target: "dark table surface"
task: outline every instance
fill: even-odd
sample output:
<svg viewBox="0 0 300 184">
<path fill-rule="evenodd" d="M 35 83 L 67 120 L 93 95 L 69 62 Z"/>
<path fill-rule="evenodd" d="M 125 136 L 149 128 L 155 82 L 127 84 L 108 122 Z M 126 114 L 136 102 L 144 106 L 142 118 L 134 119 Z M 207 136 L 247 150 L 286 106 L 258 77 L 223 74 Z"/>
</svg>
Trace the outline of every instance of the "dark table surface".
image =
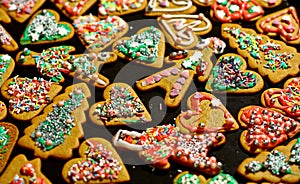
<svg viewBox="0 0 300 184">
<path fill-rule="evenodd" d="M 146 165 L 140 165 L 137 156 L 129 152 L 119 151 L 120 155 L 123 159 L 131 178 L 130 184 L 146 184 L 150 183 L 163 184 L 172 183 L 174 177 L 181 171 L 189 170 L 189 169 L 175 163 L 171 162 L 171 168 L 166 171 L 154 170 L 150 167 Z M 161 111 L 158 104 L 163 104 L 164 92 L 158 89 L 154 91 L 144 92 L 136 90 L 136 92 L 151 112 L 153 121 L 148 127 L 152 125 L 174 123 L 174 120 L 180 112 L 186 110 L 186 100 L 189 95 L 197 91 L 205 91 L 204 87 L 206 83 L 200 83 L 195 80 L 182 102 L 178 108 L 167 108 L 163 105 Z M 226 133 L 226 142 L 225 144 L 210 151 L 209 154 L 216 156 L 218 161 L 222 162 L 224 172 L 232 175 L 241 183 L 246 183 L 245 179 L 236 173 L 236 168 L 243 160 L 251 155 L 245 152 L 241 147 L 239 143 L 239 137 L 242 131 L 242 129 L 231 133 Z M 160 70 L 158 69 L 151 69 L 127 62 L 120 59 L 116 62 L 105 66 L 101 68 L 100 73 L 106 76 L 112 82 L 124 82 L 134 86 L 134 81 Z M 218 96 L 233 116 L 237 119 L 239 109 L 248 105 L 260 105 L 260 96 L 263 91 L 271 87 L 282 87 L 284 81 L 276 85 L 273 85 L 265 79 L 265 84 L 263 90 L 255 94 L 249 95 L 228 95 L 224 94 Z M 116 133 L 118 129 L 123 129 L 134 130 L 132 129 L 142 130 L 146 128 L 145 126 L 135 127 L 103 127 L 96 125 L 91 122 L 86 113 L 87 121 L 83 126 L 85 135 L 84 138 L 97 137 L 102 137 L 111 140 L 112 135 Z M 42 160 L 42 172 L 55 184 L 64 183 L 61 176 L 61 171 L 63 166 L 66 161 L 62 160 L 50 159 L 46 160 Z M 140 28 L 151 25 L 158 27 L 157 23 L 155 18 L 143 16 L 144 12 L 139 12 L 121 17 L 131 25 L 128 36 L 134 33 Z M 76 48 L 76 53 L 82 53 L 86 50 L 75 34 L 71 40 L 60 43 L 56 43 L 44 45 L 26 46 L 31 50 L 39 52 L 52 46 L 65 45 L 70 45 Z M 18 43 L 28 21 L 22 24 L 13 21 L 9 24 L 2 24 Z M 36 70 L 24 67 L 17 66 L 11 76 L 19 75 L 23 77 L 30 77 L 39 76 Z M 269 9 L 265 9 L 265 14 L 271 13 L 289 6 L 293 6 L 297 8 L 298 15 L 300 15 L 298 7 L 300 8 L 298 0 L 283 0 L 282 4 L 275 8 Z M 10 162 L 13 157 L 21 153 L 26 155 L 29 160 L 34 158 L 33 153 L 16 145 L 9 160 Z M 18 128 L 22 137 L 24 128 L 30 125 L 30 122 L 20 122 L 8 117 L 2 121 L 13 122 Z M 55 7 L 54 4 L 47 0 L 40 9 L 49 8 L 55 10 L 60 13 L 62 21 L 72 22 Z M 221 24 L 213 22 L 213 30 L 202 38 L 214 36 L 221 37 L 220 32 L 220 28 Z M 103 90 L 96 89 L 94 94 L 90 101 L 90 106 L 94 103 L 104 99 L 102 97 Z M 210 7 L 198 7 L 197 13 L 204 13 L 206 17 L 210 18 L 209 13 Z M 72 78 L 66 76 L 66 81 L 62 85 L 64 88 L 75 83 Z M 84 14 L 90 14 L 97 15 L 97 3 Z M 255 22 L 247 23 L 239 23 L 245 27 L 255 28 Z M 9 53 L 14 59 L 17 53 L 26 47 L 20 46 L 19 50 L 15 52 Z M 173 50 L 167 43 L 165 57 Z M 234 50 L 227 47 L 224 53 L 235 52 Z M 73 158 L 78 157 L 77 150 L 74 150 Z M 8 102 L 1 97 L 0 100 L 4 100 L 7 106 Z M 0 53 L 6 53 L 6 52 L 0 49 Z M 296 46 L 299 53 L 300 46 Z M 111 47 L 105 50 L 110 51 Z M 220 57 L 217 54 L 215 58 Z M 169 67 L 166 64 L 164 68 Z"/>
</svg>

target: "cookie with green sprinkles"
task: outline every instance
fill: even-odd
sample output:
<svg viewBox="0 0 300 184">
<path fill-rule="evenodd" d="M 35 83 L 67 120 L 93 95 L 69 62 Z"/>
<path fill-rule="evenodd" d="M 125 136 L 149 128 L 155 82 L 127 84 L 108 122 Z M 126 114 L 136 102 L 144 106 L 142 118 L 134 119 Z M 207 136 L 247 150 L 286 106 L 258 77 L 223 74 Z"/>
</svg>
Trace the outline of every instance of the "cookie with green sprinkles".
<svg viewBox="0 0 300 184">
<path fill-rule="evenodd" d="M 92 184 L 117 183 L 121 183 L 125 182 L 130 181 L 130 177 L 128 172 L 120 157 L 110 142 L 102 138 L 89 138 L 82 143 L 79 148 L 79 152 L 80 158 L 75 158 L 67 162 L 64 166 L 62 172 L 62 176 L 64 180 L 68 183 L 73 183 L 82 184 L 87 183 Z M 99 167 L 100 163 L 103 166 Z"/>
<path fill-rule="evenodd" d="M 300 138 L 297 138 L 288 143 L 287 145 L 275 147 L 272 151 L 268 152 L 269 151 L 264 151 L 259 154 L 255 157 L 251 158 L 247 158 L 241 162 L 237 169 L 238 173 L 248 179 L 254 182 L 259 182 L 282 183 L 300 183 L 300 171 L 299 167 L 300 161 Z"/>
<path fill-rule="evenodd" d="M 35 156 L 44 159 L 51 157 L 62 159 L 70 159 L 72 156 L 72 150 L 79 147 L 79 139 L 83 137 L 84 135 L 83 129 L 81 124 L 86 122 L 85 111 L 88 110 L 89 106 L 87 99 L 91 97 L 91 94 L 88 87 L 85 83 L 79 83 L 71 86 L 67 87 L 64 93 L 54 98 L 53 103 L 47 106 L 44 110 L 43 114 L 32 119 L 32 124 L 24 130 L 24 136 L 19 139 L 18 143 L 20 146 L 33 151 Z"/>
<path fill-rule="evenodd" d="M 44 9 L 39 11 L 33 15 L 25 29 L 25 30 L 20 40 L 20 44 L 23 45 L 45 44 L 49 43 L 60 42 L 68 40 L 72 38 L 74 34 L 74 29 L 72 25 L 70 23 L 66 22 L 58 21 L 61 19 L 60 18 L 59 14 L 55 11 L 50 9 Z"/>
<path fill-rule="evenodd" d="M 174 184 L 203 184 L 207 183 L 207 182 L 204 176 L 195 174 L 193 173 L 188 172 L 190 171 L 185 171 L 180 173 L 174 178 L 173 183 Z"/>
<path fill-rule="evenodd" d="M 127 84 L 123 83 L 113 83 L 107 87 L 104 91 L 103 96 L 105 101 L 98 102 L 91 106 L 89 113 L 90 118 L 95 124 L 109 126 L 120 125 L 133 124 L 137 124 L 151 122 L 151 116 L 146 108 L 140 99 L 132 88 L 132 87 Z"/>
<path fill-rule="evenodd" d="M 7 122 L 0 122 L 0 163 L 0 174 L 5 167 L 7 162 L 16 143 L 18 138 L 19 132 L 17 127 L 11 123 Z"/>
<path fill-rule="evenodd" d="M 2 86 L 5 81 L 9 78 L 13 71 L 15 67 L 15 62 L 13 58 L 12 58 L 7 54 L 0 54 L 0 87 Z"/>
</svg>

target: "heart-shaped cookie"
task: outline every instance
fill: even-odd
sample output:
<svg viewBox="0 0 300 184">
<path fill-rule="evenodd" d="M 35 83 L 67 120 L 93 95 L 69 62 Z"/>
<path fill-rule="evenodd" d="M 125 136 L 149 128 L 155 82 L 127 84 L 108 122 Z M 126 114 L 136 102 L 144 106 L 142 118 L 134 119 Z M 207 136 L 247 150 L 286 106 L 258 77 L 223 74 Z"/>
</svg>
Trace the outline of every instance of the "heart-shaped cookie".
<svg viewBox="0 0 300 184">
<path fill-rule="evenodd" d="M 300 56 L 296 49 L 294 47 L 288 46 L 283 42 L 276 40 L 271 39 L 267 36 L 262 34 L 257 34 L 254 30 L 246 28 L 242 28 L 239 24 L 222 24 L 222 31 L 221 33 L 223 37 L 229 40 L 230 47 L 237 49 L 238 53 L 245 58 L 248 58 L 248 63 L 249 67 L 253 69 L 257 69 L 259 74 L 264 77 L 267 76 L 272 83 L 278 83 L 284 79 L 289 76 L 296 76 L 299 72 L 300 59 L 298 59 Z"/>
<path fill-rule="evenodd" d="M 75 51 L 75 48 L 71 46 L 59 46 L 46 49 L 41 53 L 34 52 L 26 48 L 22 51 L 18 53 L 16 57 L 18 65 L 25 66 L 35 66 L 40 74 L 44 77 L 50 79 L 55 82 L 60 83 L 64 83 L 64 78 L 62 74 L 65 74 L 69 76 L 74 77 L 80 80 L 94 85 L 99 88 L 104 88 L 109 84 L 109 80 L 104 76 L 99 73 L 99 68 L 103 65 L 109 63 L 115 62 L 117 59 L 117 55 L 112 52 L 90 53 L 71 55 L 68 53 Z"/>
<path fill-rule="evenodd" d="M 241 109 L 238 114 L 238 119 L 240 123 L 243 128 L 247 128 L 247 130 L 243 131 L 240 136 L 240 140 L 241 144 L 245 150 L 251 153 L 258 153 L 264 150 L 269 150 L 282 143 L 286 140 L 294 136 L 300 132 L 300 123 L 291 118 L 287 117 L 280 113 L 267 108 L 265 108 L 258 106 L 248 106 Z"/>
<path fill-rule="evenodd" d="M 9 55 L 5 54 L 0 54 L 0 87 L 2 86 L 5 81 L 9 78 L 13 71 L 15 67 L 15 62 Z"/>
<path fill-rule="evenodd" d="M 175 64 L 174 66 L 163 70 L 149 76 L 141 80 L 137 81 L 136 85 L 138 89 L 145 91 L 146 90 L 150 90 L 159 87 L 166 91 L 165 104 L 169 107 L 177 107 L 180 103 L 191 84 L 193 80 L 194 76 L 197 76 L 199 82 L 205 82 L 207 79 L 212 68 L 212 63 L 210 59 L 212 52 L 209 48 L 203 50 L 203 52 L 195 50 L 174 52 L 171 53 L 170 56 L 166 57 L 165 62 Z"/>
<path fill-rule="evenodd" d="M 187 103 L 189 110 L 182 112 L 177 116 L 176 121 L 176 125 L 180 130 L 181 132 L 186 133 L 202 133 L 207 131 L 224 132 L 236 130 L 240 127 L 238 124 L 230 113 L 226 108 L 221 102 L 221 101 L 211 94 L 203 92 L 197 92 L 188 97 Z"/>
<path fill-rule="evenodd" d="M 117 125 L 136 124 L 151 122 L 151 116 L 146 108 L 140 99 L 132 88 L 128 84 L 122 83 L 113 83 L 107 87 L 104 91 L 103 96 L 105 100 L 92 105 L 89 111 L 89 116 L 92 121 L 93 122 L 100 125 L 111 126 Z"/>
<path fill-rule="evenodd" d="M 293 7 L 289 7 L 267 15 L 263 17 L 256 22 L 256 27 L 259 32 L 266 34 L 270 36 L 275 36 L 279 35 L 283 41 L 284 41 L 290 44 L 299 44 L 300 42 L 300 32 L 299 19 L 297 15 L 296 9 Z"/>
<path fill-rule="evenodd" d="M 299 156 L 300 148 L 300 138 L 293 140 L 284 146 L 278 146 L 274 148 L 272 152 L 264 151 L 260 153 L 254 158 L 247 158 L 237 167 L 237 172 L 249 180 L 261 183 L 262 181 L 266 181 L 272 183 L 295 183 L 295 184 L 300 182 Z"/>
<path fill-rule="evenodd" d="M 300 89 L 300 77 L 295 77 L 297 78 L 292 78 L 287 80 L 284 84 L 283 89 L 277 88 L 272 88 L 268 89 L 262 93 L 261 98 L 261 102 L 263 106 L 270 108 L 276 111 L 278 111 L 290 117 L 300 120 L 300 105 L 299 107 L 300 99 L 300 95 L 299 97 Z"/>
<path fill-rule="evenodd" d="M 197 44 L 199 40 L 197 35 L 204 35 L 211 31 L 212 27 L 212 25 L 209 19 L 204 16 L 205 15 L 201 13 L 197 15 L 179 14 L 164 14 L 160 17 L 158 17 L 157 22 L 158 20 L 160 26 L 164 32 L 166 36 L 168 43 L 170 43 L 172 47 L 176 48 L 177 49 L 190 49 L 194 48 Z"/>
<path fill-rule="evenodd" d="M 211 91 L 223 93 L 253 93 L 260 91 L 263 88 L 264 82 L 261 76 L 257 73 L 253 71 L 246 70 L 247 64 L 245 60 L 239 55 L 231 53 L 229 53 L 221 56 L 214 67 L 205 87 L 207 91 Z"/>
<path fill-rule="evenodd" d="M 51 157 L 62 159 L 68 159 L 72 157 L 72 150 L 79 147 L 79 139 L 84 136 L 82 125 L 86 120 L 85 113 L 84 111 L 88 110 L 89 106 L 87 98 L 90 98 L 91 94 L 88 87 L 85 83 L 78 83 L 66 88 L 65 93 L 54 98 L 53 103 L 46 107 L 43 114 L 32 119 L 32 124 L 24 130 L 24 136 L 19 139 L 18 144 L 20 146 L 34 151 L 34 155 L 43 159 Z"/>
<path fill-rule="evenodd" d="M 75 158 L 70 160 L 63 166 L 62 175 L 63 179 L 68 183 L 86 183 L 87 180 L 91 184 L 114 183 L 121 183 L 129 181 L 130 177 L 128 171 L 123 163 L 121 158 L 113 147 L 110 142 L 102 138 L 89 138 L 82 143 L 79 148 L 79 154 L 80 158 Z M 87 163 L 91 167 L 86 167 Z M 99 167 L 100 163 L 103 166 Z M 93 173 L 100 173 L 98 174 L 91 174 Z"/>
<path fill-rule="evenodd" d="M 27 0 L 23 1 L 7 0 L 2 0 L 0 3 L 0 9 L 1 11 L 1 8 L 16 21 L 20 23 L 26 22 L 25 21 L 29 18 L 30 18 L 32 14 L 38 10 L 44 3 L 47 0 Z M 2 12 L 0 11 L 0 16 L 2 16 L 1 14 Z"/>
<path fill-rule="evenodd" d="M 282 2 L 282 0 L 256 0 L 257 2 L 261 4 L 264 8 L 273 8 L 279 6 Z"/>
<path fill-rule="evenodd" d="M 59 42 L 68 40 L 72 38 L 74 34 L 74 29 L 72 25 L 70 23 L 66 22 L 59 22 L 60 18 L 59 14 L 55 11 L 50 9 L 43 9 L 34 14 L 30 20 L 28 25 L 27 25 L 23 34 L 20 40 L 21 45 L 38 44 L 44 44 L 48 43 Z"/>
<path fill-rule="evenodd" d="M 6 81 L 1 88 L 1 93 L 3 97 L 9 101 L 9 114 L 14 118 L 21 121 L 26 121 L 31 119 L 39 114 L 47 104 L 49 104 L 55 96 L 59 93 L 62 88 L 62 86 L 52 83 L 54 82 L 44 80 L 43 78 L 38 78 L 34 77 L 33 79 L 27 78 L 23 78 L 16 76 L 13 78 L 11 78 Z"/>
<path fill-rule="evenodd" d="M 115 42 L 112 47 L 114 52 L 120 57 L 129 61 L 138 63 L 147 66 L 151 67 L 160 68 L 163 66 L 164 55 L 165 51 L 165 41 L 164 34 L 158 29 L 152 26 L 150 27 L 146 27 L 140 30 L 135 34 L 130 37 L 124 37 Z"/>
<path fill-rule="evenodd" d="M 223 23 L 242 20 L 243 21 L 252 21 L 256 20 L 261 17 L 264 13 L 264 11 L 261 5 L 255 0 L 246 0 L 248 1 L 242 0 L 215 0 L 212 5 L 211 7 L 210 14 L 212 18 Z"/>
<path fill-rule="evenodd" d="M 93 52 L 97 53 L 103 50 L 109 46 L 122 36 L 127 33 L 129 25 L 121 18 L 117 16 L 109 16 L 102 20 L 101 20 L 97 17 L 90 14 L 91 15 L 87 15 L 81 16 L 74 20 L 73 24 L 77 34 L 79 37 L 84 46 Z"/>
<path fill-rule="evenodd" d="M 106 17 L 111 15 L 115 15 L 120 16 L 129 14 L 137 12 L 144 10 L 147 5 L 147 1 L 145 0 L 135 0 L 125 1 L 121 3 L 117 0 L 100 0 L 98 11 L 99 18 L 100 17 Z"/>
<path fill-rule="evenodd" d="M 16 51 L 18 49 L 18 45 L 14 39 L 12 37 L 5 29 L 0 23 L 0 47 L 6 51 L 13 52 L 11 51 Z"/>
</svg>

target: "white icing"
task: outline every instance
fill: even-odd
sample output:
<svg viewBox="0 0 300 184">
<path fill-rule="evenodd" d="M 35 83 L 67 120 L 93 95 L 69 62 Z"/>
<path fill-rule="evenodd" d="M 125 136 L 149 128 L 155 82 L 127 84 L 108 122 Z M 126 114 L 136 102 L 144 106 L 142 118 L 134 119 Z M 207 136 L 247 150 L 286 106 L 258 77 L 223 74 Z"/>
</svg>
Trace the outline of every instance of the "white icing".
<svg viewBox="0 0 300 184">
<path fill-rule="evenodd" d="M 237 5 L 233 4 L 234 5 L 230 5 L 229 9 L 234 12 L 241 10 L 239 9 L 241 8 Z"/>
<path fill-rule="evenodd" d="M 223 10 L 217 10 L 217 12 L 216 12 L 219 17 L 223 18 L 227 15 L 226 14 Z"/>
<path fill-rule="evenodd" d="M 192 0 L 171 0 L 171 2 L 175 5 L 180 6 L 178 7 L 169 8 L 167 7 L 161 7 L 156 5 L 159 5 L 159 1 L 158 3 L 157 0 L 150 0 L 146 9 L 146 12 L 178 12 L 187 10 L 192 7 Z M 170 0 L 166 0 L 168 1 Z"/>
<path fill-rule="evenodd" d="M 260 12 L 261 11 L 261 7 L 259 6 L 254 6 L 251 8 L 253 12 Z"/>
<path fill-rule="evenodd" d="M 143 149 L 142 145 L 137 145 L 131 144 L 121 139 L 120 138 L 121 133 L 129 135 L 135 137 L 140 137 L 143 135 L 140 133 L 135 131 L 119 130 L 118 131 L 115 136 L 114 136 L 112 141 L 113 145 L 120 148 L 124 148 L 128 150 L 135 151 L 142 151 Z"/>
<path fill-rule="evenodd" d="M 214 1 L 212 0 L 197 0 L 200 2 L 204 4 L 208 4 Z"/>
</svg>

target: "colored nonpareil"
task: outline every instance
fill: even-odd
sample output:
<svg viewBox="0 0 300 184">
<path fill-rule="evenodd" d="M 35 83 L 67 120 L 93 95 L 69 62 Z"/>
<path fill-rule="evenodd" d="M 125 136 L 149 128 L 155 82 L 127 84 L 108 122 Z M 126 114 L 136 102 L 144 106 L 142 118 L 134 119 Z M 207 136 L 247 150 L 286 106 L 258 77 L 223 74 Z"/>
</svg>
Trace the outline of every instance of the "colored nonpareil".
<svg viewBox="0 0 300 184">
<path fill-rule="evenodd" d="M 28 178 L 29 180 L 29 184 L 46 184 L 46 182 L 43 178 L 37 177 L 37 173 L 36 172 L 33 164 L 29 163 L 24 163 L 26 164 L 23 164 L 20 170 L 20 177 L 17 173 L 11 181 L 10 184 L 25 184 L 24 179 L 24 178 Z"/>
<path fill-rule="evenodd" d="M 2 2 L 0 4 L 2 4 L 7 8 L 9 12 L 16 12 L 16 13 L 18 17 L 22 17 L 22 15 L 27 14 L 31 14 L 32 12 L 32 10 L 38 0 L 2 0 Z"/>
<path fill-rule="evenodd" d="M 0 46 L 5 45 L 11 45 L 11 43 L 12 39 L 10 35 L 7 34 L 5 30 L 2 26 L 1 24 L 0 27 Z"/>
<path fill-rule="evenodd" d="M 222 172 L 212 178 L 207 184 L 220 184 L 218 183 L 223 184 L 238 184 L 238 183 L 230 174 L 226 174 Z"/>
<path fill-rule="evenodd" d="M 98 12 L 99 10 L 100 15 L 105 16 L 110 14 L 111 13 L 122 13 L 128 11 L 132 9 L 137 9 L 141 7 L 144 0 L 124 0 L 120 1 L 116 0 L 101 0 L 100 2 Z"/>
<path fill-rule="evenodd" d="M 6 71 L 7 70 L 9 65 L 11 61 L 11 57 L 10 56 L 6 54 L 7 55 L 0 55 L 0 81 L 2 81 L 3 77 L 3 75 Z"/>
</svg>

